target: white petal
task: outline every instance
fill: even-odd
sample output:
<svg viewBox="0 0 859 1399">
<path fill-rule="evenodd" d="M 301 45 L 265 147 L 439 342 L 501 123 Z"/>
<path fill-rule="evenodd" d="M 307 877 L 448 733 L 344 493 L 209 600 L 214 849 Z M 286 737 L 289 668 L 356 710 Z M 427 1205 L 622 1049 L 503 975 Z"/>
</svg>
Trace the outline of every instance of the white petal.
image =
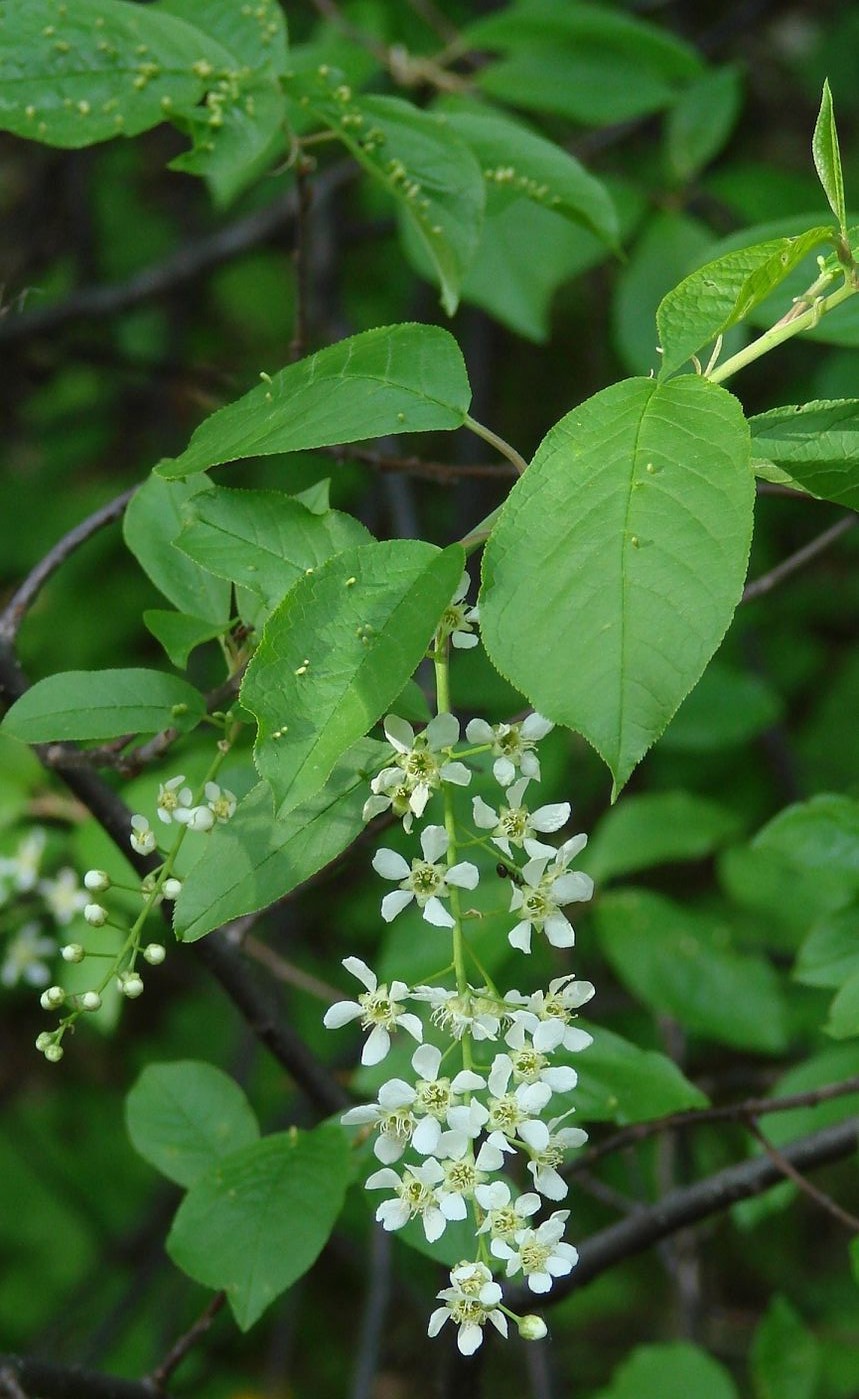
<svg viewBox="0 0 859 1399">
<path fill-rule="evenodd" d="M 501 1097 L 505 1094 L 513 1068 L 512 1058 L 505 1053 L 500 1053 L 494 1058 L 488 1078 L 489 1093 L 494 1097 Z"/>
<path fill-rule="evenodd" d="M 519 1196 L 515 1202 L 514 1207 L 516 1214 L 524 1218 L 530 1217 L 540 1209 L 542 1203 L 539 1196 L 535 1193 L 531 1192 L 527 1192 Z"/>
<path fill-rule="evenodd" d="M 557 831 L 568 821 L 571 813 L 570 802 L 544 805 L 531 814 L 531 824 L 534 829 L 542 833 L 548 833 Z"/>
<path fill-rule="evenodd" d="M 421 834 L 420 841 L 424 858 L 428 863 L 435 864 L 446 851 L 448 846 L 448 835 L 444 827 L 437 825 L 426 826 Z"/>
<path fill-rule="evenodd" d="M 378 980 L 375 974 L 362 959 L 350 955 L 341 962 L 344 968 L 363 983 L 370 992 L 377 990 Z"/>
<path fill-rule="evenodd" d="M 546 1124 L 538 1119 L 520 1124 L 519 1134 L 529 1147 L 538 1152 L 544 1151 L 549 1144 L 550 1136 L 549 1130 Z"/>
<path fill-rule="evenodd" d="M 527 1279 L 529 1288 L 535 1293 L 542 1294 L 551 1290 L 552 1283 L 552 1279 L 548 1272 L 534 1272 L 529 1275 Z"/>
<path fill-rule="evenodd" d="M 587 834 L 579 834 L 566 840 L 559 850 L 558 855 L 559 863 L 568 865 L 577 854 L 587 845 L 588 839 Z"/>
<path fill-rule="evenodd" d="M 540 1053 L 550 1053 L 554 1050 L 565 1040 L 565 1036 L 568 1032 L 562 1020 L 553 1017 L 539 1023 L 532 1032 L 532 1036 L 534 1048 Z"/>
<path fill-rule="evenodd" d="M 458 1348 L 463 1355 L 470 1355 L 476 1352 L 482 1343 L 483 1336 L 482 1329 L 479 1325 L 473 1322 L 461 1323 L 459 1328 L 457 1342 Z"/>
<path fill-rule="evenodd" d="M 375 1218 L 383 1227 L 388 1232 L 399 1229 L 407 1223 L 410 1216 L 409 1206 L 403 1201 L 397 1199 L 382 1202 L 377 1209 Z"/>
<path fill-rule="evenodd" d="M 377 1138 L 373 1148 L 374 1153 L 379 1160 L 387 1164 L 399 1160 L 405 1151 L 405 1143 L 399 1138 L 391 1134 L 383 1133 Z"/>
<path fill-rule="evenodd" d="M 566 1028 L 563 1042 L 566 1049 L 572 1052 L 578 1052 L 588 1047 L 593 1041 L 593 1036 L 586 1031 L 573 1026 Z"/>
<path fill-rule="evenodd" d="M 418 784 L 412 792 L 409 798 L 409 805 L 412 813 L 419 818 L 422 816 L 425 809 L 431 793 L 429 785 L 425 782 Z M 404 819 L 404 826 L 409 832 L 411 829 L 411 821 L 406 828 Z"/>
<path fill-rule="evenodd" d="M 553 1167 L 542 1166 L 534 1172 L 535 1184 L 540 1193 L 551 1200 L 562 1200 L 566 1198 L 569 1189 L 563 1179 Z M 534 1166 L 533 1161 L 529 1166 L 529 1170 Z"/>
<path fill-rule="evenodd" d="M 439 927 L 451 928 L 455 926 L 455 921 L 436 896 L 432 896 L 426 903 L 422 911 L 424 919 L 434 926 Z"/>
<path fill-rule="evenodd" d="M 411 872 L 411 866 L 400 853 L 386 848 L 380 848 L 374 855 L 372 861 L 372 868 L 384 878 L 395 881 L 405 880 Z"/>
<path fill-rule="evenodd" d="M 379 1104 L 387 1111 L 410 1105 L 414 1102 L 416 1094 L 413 1086 L 401 1079 L 394 1078 L 383 1084 L 379 1090 L 378 1097 Z"/>
<path fill-rule="evenodd" d="M 439 1196 L 439 1207 L 446 1220 L 452 1221 L 467 1219 L 468 1212 L 465 1200 L 460 1194 L 452 1192 L 442 1192 Z"/>
<path fill-rule="evenodd" d="M 440 1331 L 442 1327 L 449 1319 L 451 1314 L 447 1307 L 440 1307 L 432 1312 L 429 1321 L 427 1333 L 429 1337 L 435 1337 Z"/>
<path fill-rule="evenodd" d="M 482 1090 L 486 1085 L 485 1079 L 471 1070 L 462 1070 L 452 1079 L 451 1084 L 452 1091 L 457 1094 Z"/>
<path fill-rule="evenodd" d="M 434 1117 L 426 1116 L 419 1123 L 412 1137 L 412 1145 L 419 1154 L 425 1156 L 433 1155 L 437 1150 L 441 1134 L 441 1125 Z"/>
<path fill-rule="evenodd" d="M 414 1039 L 420 1043 L 423 1033 L 423 1023 L 418 1016 L 407 1012 L 401 1014 L 396 1017 L 396 1024 L 405 1030 Z"/>
<path fill-rule="evenodd" d="M 476 865 L 468 861 L 462 861 L 451 867 L 446 874 L 446 881 L 449 885 L 470 890 L 475 889 L 479 882 L 479 871 Z"/>
<path fill-rule="evenodd" d="M 476 744 L 492 743 L 494 737 L 493 730 L 485 719 L 474 718 L 466 725 L 466 737 L 469 743 Z"/>
<path fill-rule="evenodd" d="M 443 1234 L 446 1227 L 447 1221 L 441 1210 L 431 1206 L 424 1211 L 423 1216 L 424 1233 L 428 1242 L 435 1242 Z"/>
<path fill-rule="evenodd" d="M 400 1178 L 396 1172 L 389 1168 L 385 1168 L 370 1175 L 365 1182 L 365 1189 L 388 1188 L 398 1188 L 400 1184 Z"/>
<path fill-rule="evenodd" d="M 530 1115 L 534 1113 L 539 1114 L 548 1102 L 551 1096 L 551 1090 L 548 1084 L 538 1082 L 528 1085 L 520 1085 L 516 1092 L 516 1099 L 522 1109 Z"/>
<path fill-rule="evenodd" d="M 543 1081 L 547 1083 L 554 1093 L 564 1093 L 573 1089 L 576 1085 L 578 1076 L 575 1070 L 567 1066 L 558 1066 L 545 1069 L 542 1075 Z"/>
<path fill-rule="evenodd" d="M 475 1197 L 482 1208 L 487 1211 L 504 1207 L 509 1203 L 511 1196 L 510 1188 L 505 1181 L 494 1181 L 489 1184 L 482 1184 L 475 1187 Z"/>
<path fill-rule="evenodd" d="M 412 890 L 398 890 L 390 891 L 382 900 L 381 907 L 382 918 L 387 922 L 391 921 L 412 902 L 414 896 Z"/>
<path fill-rule="evenodd" d="M 531 924 L 527 922 L 520 922 L 508 933 L 508 940 L 511 945 L 525 953 L 530 953 L 531 947 Z"/>
<path fill-rule="evenodd" d="M 493 773 L 496 780 L 503 787 L 508 787 L 514 781 L 516 769 L 510 759 L 506 757 L 498 757 L 493 764 Z"/>
<path fill-rule="evenodd" d="M 373 795 L 365 801 L 362 811 L 362 818 L 364 822 L 368 822 L 378 815 L 387 810 L 390 805 L 390 798 L 382 795 Z"/>
<path fill-rule="evenodd" d="M 488 1313 L 488 1321 L 494 1325 L 494 1326 L 505 1339 L 508 1334 L 508 1324 L 507 1317 L 499 1309 L 494 1309 Z"/>
<path fill-rule="evenodd" d="M 506 1241 L 496 1238 L 491 1240 L 490 1245 L 490 1251 L 493 1256 L 505 1261 L 509 1261 L 516 1258 L 516 1252 Z"/>
<path fill-rule="evenodd" d="M 362 1016 L 364 1012 L 360 1004 L 352 1001 L 340 1001 L 328 1008 L 323 1018 L 323 1023 L 326 1028 L 336 1029 Z"/>
<path fill-rule="evenodd" d="M 547 735 L 554 727 L 554 723 L 536 712 L 532 712 L 523 722 L 521 726 L 521 732 L 524 737 L 533 741 L 538 741 Z"/>
<path fill-rule="evenodd" d="M 470 769 L 463 763 L 458 761 L 452 761 L 443 765 L 440 770 L 440 776 L 445 781 L 460 786 L 466 786 L 470 784 L 472 774 Z"/>
<path fill-rule="evenodd" d="M 493 829 L 498 823 L 498 812 L 488 805 L 480 796 L 473 798 L 472 803 L 473 821 L 480 829 Z"/>
<path fill-rule="evenodd" d="M 414 1053 L 411 1061 L 414 1069 L 421 1079 L 432 1081 L 437 1079 L 442 1057 L 442 1050 L 433 1044 L 422 1044 Z"/>
<path fill-rule="evenodd" d="M 396 715 L 389 715 L 385 718 L 383 727 L 388 740 L 395 749 L 400 752 L 408 752 L 413 748 L 415 740 L 414 730 L 408 722 Z"/>
<path fill-rule="evenodd" d="M 341 1123 L 345 1125 L 363 1125 L 376 1122 L 378 1118 L 378 1109 L 372 1105 L 354 1107 L 341 1116 Z"/>
<path fill-rule="evenodd" d="M 383 1025 L 375 1025 L 365 1044 L 362 1052 L 361 1061 L 365 1066 L 372 1066 L 382 1061 L 386 1056 L 390 1048 L 390 1035 Z"/>
<path fill-rule="evenodd" d="M 563 948 L 574 946 L 575 936 L 572 926 L 567 918 L 561 912 L 553 912 L 545 919 L 543 927 L 544 932 L 550 944 L 556 947 Z"/>
<path fill-rule="evenodd" d="M 451 641 L 454 648 L 461 649 L 471 649 L 477 645 L 479 638 L 474 634 L 461 631 L 455 631 L 451 636 Z"/>
<path fill-rule="evenodd" d="M 460 735 L 460 724 L 456 717 L 450 713 L 445 712 L 438 715 L 429 722 L 425 732 L 429 748 L 435 751 L 452 747 L 458 742 Z"/>
<path fill-rule="evenodd" d="M 563 904 L 578 901 L 587 901 L 592 897 L 594 886 L 592 878 L 580 871 L 570 871 L 553 880 L 552 887 L 552 896 L 558 904 Z"/>
</svg>

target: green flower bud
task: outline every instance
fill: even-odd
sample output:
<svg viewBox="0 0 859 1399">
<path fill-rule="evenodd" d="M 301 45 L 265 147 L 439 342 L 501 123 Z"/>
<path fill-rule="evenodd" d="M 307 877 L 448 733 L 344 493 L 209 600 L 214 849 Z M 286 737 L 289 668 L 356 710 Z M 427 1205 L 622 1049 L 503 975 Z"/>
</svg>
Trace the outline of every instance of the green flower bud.
<svg viewBox="0 0 859 1399">
<path fill-rule="evenodd" d="M 160 965 L 165 959 L 166 955 L 166 951 L 163 945 L 156 943 L 149 943 L 143 950 L 142 954 L 145 960 L 151 965 Z"/>
<path fill-rule="evenodd" d="M 85 951 L 82 945 L 75 943 L 63 946 L 61 949 L 61 956 L 66 962 L 73 963 L 79 963 L 83 961 L 86 955 Z"/>
<path fill-rule="evenodd" d="M 526 1340 L 536 1340 L 543 1339 L 547 1334 L 548 1329 L 545 1321 L 539 1316 L 532 1313 L 519 1319 L 518 1324 L 519 1335 Z"/>
</svg>

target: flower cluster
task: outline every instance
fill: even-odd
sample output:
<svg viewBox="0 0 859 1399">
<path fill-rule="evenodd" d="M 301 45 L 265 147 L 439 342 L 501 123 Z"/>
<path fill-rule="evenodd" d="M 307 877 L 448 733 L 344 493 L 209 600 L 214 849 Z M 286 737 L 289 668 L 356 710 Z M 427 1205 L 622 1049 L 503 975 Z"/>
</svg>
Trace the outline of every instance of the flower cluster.
<svg viewBox="0 0 859 1399">
<path fill-rule="evenodd" d="M 384 846 L 373 856 L 373 870 L 396 886 L 381 898 L 381 917 L 388 923 L 413 904 L 429 925 L 427 938 L 451 933 L 454 972 L 411 987 L 401 979 L 382 984 L 363 960 L 348 956 L 343 965 L 364 987 L 357 997 L 331 1005 L 323 1021 L 331 1029 L 357 1020 L 366 1034 L 361 1061 L 369 1067 L 383 1062 L 399 1029 L 417 1043 L 410 1056 L 411 1073 L 384 1081 L 374 1102 L 347 1110 L 342 1121 L 371 1135 L 378 1166 L 366 1181 L 367 1190 L 382 1192 L 375 1219 L 388 1231 L 417 1220 L 430 1243 L 440 1239 L 451 1222 L 471 1221 L 475 1256 L 455 1265 L 430 1320 L 429 1334 L 435 1336 L 450 1318 L 456 1323 L 458 1349 L 468 1355 L 480 1346 L 487 1323 L 506 1336 L 510 1317 L 526 1339 L 546 1335 L 539 1316 L 517 1317 L 505 1307 L 498 1275 L 520 1279 L 538 1297 L 575 1266 L 578 1253 L 563 1237 L 569 1210 L 554 1207 L 568 1195 L 561 1168 L 565 1154 L 587 1140 L 585 1132 L 567 1122 L 574 1109 L 556 1099 L 574 1089 L 578 1077 L 568 1058 L 590 1044 L 589 1034 L 574 1023 L 579 1009 L 595 991 L 568 971 L 538 990 L 498 989 L 483 970 L 475 983 L 468 975 L 467 920 L 481 916 L 462 902 L 482 878 L 478 863 L 458 858 L 462 846 L 490 857 L 494 872 L 509 878 L 507 942 L 520 953 L 530 953 L 533 938 L 543 936 L 554 949 L 573 947 L 574 933 L 566 909 L 592 896 L 592 880 L 572 864 L 586 842 L 585 835 L 559 836 L 571 817 L 569 802 L 531 806 L 528 788 L 542 776 L 536 746 L 553 725 L 539 714 L 497 726 L 472 718 L 461 746 L 459 721 L 444 709 L 420 732 L 393 714 L 383 722 L 391 759 L 373 780 L 363 815 L 368 820 L 383 812 L 398 818 L 407 834 L 426 817 L 432 800 L 443 805 L 443 821 L 424 824 L 412 859 Z M 447 648 L 475 645 L 476 609 L 468 610 L 461 585 L 436 636 L 434 650 L 440 697 L 446 695 Z M 495 801 L 473 795 L 469 822 L 460 820 L 453 791 L 466 787 L 487 762 L 501 791 Z M 451 962 L 445 945 L 438 962 Z"/>
<path fill-rule="evenodd" d="M 73 869 L 65 866 L 52 875 L 42 870 L 48 836 L 42 827 L 33 827 L 23 836 L 12 854 L 0 856 L 0 926 L 3 936 L 0 964 L 0 985 L 9 988 L 21 983 L 37 988 L 46 986 L 50 980 L 51 965 L 58 952 L 57 934 L 82 913 L 88 898 Z"/>
<path fill-rule="evenodd" d="M 208 832 L 218 823 L 227 822 L 236 810 L 236 795 L 208 779 L 196 801 L 182 774 L 160 783 L 155 805 L 157 819 L 165 826 L 176 825 L 176 835 L 169 849 L 160 850 L 163 859 L 135 886 L 119 884 L 104 870 L 90 869 L 85 873 L 81 890 L 72 872 L 63 870 L 54 882 L 51 896 L 56 907 L 71 908 L 80 913 L 90 930 L 107 930 L 108 942 L 98 933 L 88 932 L 86 942 L 70 942 L 59 949 L 63 962 L 74 965 L 95 961 L 104 969 L 85 990 L 70 990 L 59 984 L 48 985 L 41 995 L 42 1009 L 62 1014 L 58 1028 L 40 1033 L 35 1044 L 49 1062 L 58 1062 L 63 1056 L 63 1038 L 81 1016 L 101 1010 L 105 993 L 112 982 L 118 995 L 133 1001 L 144 992 L 141 963 L 154 967 L 164 961 L 167 951 L 161 942 L 147 940 L 144 935 L 148 917 L 161 902 L 175 900 L 181 891 L 181 881 L 172 873 L 176 857 L 187 832 Z M 150 856 L 159 849 L 156 834 L 145 815 L 136 813 L 131 817 L 129 843 L 136 855 Z M 126 905 L 111 906 L 113 901 L 106 897 L 113 888 L 143 899 L 139 914 L 129 921 Z M 40 985 L 49 981 L 48 969 Z"/>
</svg>

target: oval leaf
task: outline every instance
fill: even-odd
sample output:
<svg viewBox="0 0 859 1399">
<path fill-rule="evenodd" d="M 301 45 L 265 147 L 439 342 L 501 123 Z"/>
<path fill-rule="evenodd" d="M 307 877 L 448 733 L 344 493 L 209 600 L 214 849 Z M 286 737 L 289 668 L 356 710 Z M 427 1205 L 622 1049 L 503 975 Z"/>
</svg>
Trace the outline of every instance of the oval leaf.
<svg viewBox="0 0 859 1399">
<path fill-rule="evenodd" d="M 816 497 L 859 509 L 859 399 L 815 401 L 802 405 L 780 407 L 749 419 L 753 455 L 776 468 L 780 480 L 792 483 Z M 759 474 L 767 474 L 756 459 L 755 468 Z"/>
<path fill-rule="evenodd" d="M 303 576 L 268 619 L 259 648 L 248 666 L 241 692 L 242 702 L 256 717 L 260 727 L 254 755 L 260 774 L 271 784 L 278 807 L 290 809 L 314 794 L 324 784 L 339 757 L 379 719 L 418 666 L 465 567 L 463 551 L 456 545 L 443 552 L 424 542 L 401 540 L 372 544 L 338 554 L 315 572 Z"/>
<path fill-rule="evenodd" d="M 184 508 L 194 499 L 213 488 L 208 478 L 202 476 L 193 481 L 164 481 L 152 474 L 137 490 L 128 505 L 123 520 L 123 534 L 126 544 L 145 572 L 166 598 L 181 612 L 214 624 L 226 624 L 230 616 L 231 589 L 227 581 L 213 576 L 175 548 L 173 542 L 182 528 Z"/>
<path fill-rule="evenodd" d="M 349 1175 L 349 1155 L 345 1134 L 338 1126 L 324 1125 L 309 1132 L 290 1131 L 266 1137 L 223 1159 L 217 1166 L 194 1183 L 176 1216 L 166 1244 L 171 1259 L 188 1275 L 206 1286 L 225 1290 L 236 1321 L 243 1332 L 249 1329 L 267 1307 L 313 1264 L 327 1240 L 342 1206 Z"/>
<path fill-rule="evenodd" d="M 812 139 L 812 151 L 816 170 L 830 206 L 837 219 L 842 233 L 846 233 L 847 224 L 843 178 L 838 137 L 835 122 L 832 98 L 828 80 L 824 80 L 821 103 Z"/>
<path fill-rule="evenodd" d="M 231 919 L 268 907 L 321 869 L 345 849 L 364 828 L 362 809 L 368 794 L 369 776 L 378 768 L 382 755 L 389 753 L 388 746 L 365 738 L 347 753 L 322 790 L 282 819 L 276 818 L 269 786 L 262 782 L 240 801 L 231 822 L 212 831 L 201 856 L 184 880 L 174 913 L 174 929 L 181 942 L 193 942 Z"/>
<path fill-rule="evenodd" d="M 154 671 L 142 669 L 112 669 L 108 670 L 61 672 L 34 684 L 9 710 L 2 723 L 4 732 L 25 742 L 40 743 L 68 740 L 104 740 L 128 734 L 155 733 L 172 726 L 184 732 L 196 726 L 206 713 L 203 695 L 184 680 Z"/>
<path fill-rule="evenodd" d="M 462 355 L 455 340 L 440 327 L 410 324 L 376 329 L 348 338 L 280 371 L 235 402 L 214 413 L 197 428 L 185 453 L 158 466 L 157 473 L 167 478 L 187 476 L 217 464 L 249 457 L 316 448 L 398 433 L 453 429 L 462 426 L 470 403 L 470 388 Z"/>
<path fill-rule="evenodd" d="M 171 1180 L 188 1188 L 222 1158 L 257 1140 L 259 1136 L 258 1124 L 243 1092 L 229 1076 L 206 1062 L 179 1061 L 172 1063 L 150 1064 L 143 1071 L 126 1099 L 126 1125 L 131 1142 L 138 1154 Z"/>
<path fill-rule="evenodd" d="M 618 791 L 698 679 L 723 636 L 742 592 L 751 538 L 754 482 L 749 466 L 749 432 L 737 400 L 704 380 L 687 376 L 661 386 L 651 379 L 630 379 L 596 395 L 555 425 L 509 496 L 484 553 L 481 617 L 483 637 L 493 663 L 544 715 L 581 732 L 605 758 Z"/>
</svg>

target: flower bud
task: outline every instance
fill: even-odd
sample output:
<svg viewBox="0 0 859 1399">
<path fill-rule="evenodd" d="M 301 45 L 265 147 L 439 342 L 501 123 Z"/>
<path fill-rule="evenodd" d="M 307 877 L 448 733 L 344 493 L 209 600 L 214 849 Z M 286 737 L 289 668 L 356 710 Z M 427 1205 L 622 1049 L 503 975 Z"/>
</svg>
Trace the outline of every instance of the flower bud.
<svg viewBox="0 0 859 1399">
<path fill-rule="evenodd" d="M 54 1034 L 43 1030 L 38 1036 L 35 1042 L 35 1047 L 40 1053 L 44 1053 L 48 1047 L 54 1043 Z"/>
<path fill-rule="evenodd" d="M 61 956 L 64 961 L 71 963 L 79 963 L 83 961 L 86 955 L 85 951 L 82 945 L 75 943 L 64 945 L 61 949 Z"/>
<path fill-rule="evenodd" d="M 147 855 L 153 852 L 156 847 L 155 837 L 149 825 L 148 820 L 142 815 L 136 814 L 131 817 L 132 830 L 130 837 L 131 848 L 141 855 Z"/>
<path fill-rule="evenodd" d="M 142 954 L 145 960 L 151 965 L 160 965 L 165 959 L 166 955 L 166 951 L 163 945 L 156 943 L 151 943 L 144 947 Z"/>
<path fill-rule="evenodd" d="M 65 998 L 65 993 L 62 987 L 55 985 L 46 989 L 42 994 L 40 998 L 40 1004 L 43 1009 L 48 1011 L 57 1009 L 63 1005 Z"/>
<path fill-rule="evenodd" d="M 118 989 L 122 995 L 129 999 L 135 999 L 141 995 L 144 989 L 143 981 L 137 973 L 133 971 L 123 971 L 117 979 L 117 983 Z"/>
<path fill-rule="evenodd" d="M 101 1008 L 102 1003 L 102 999 L 99 993 L 95 991 L 89 991 L 82 994 L 80 998 L 80 1005 L 83 1010 L 89 1012 L 94 1012 Z"/>
<path fill-rule="evenodd" d="M 543 1339 L 547 1334 L 548 1329 L 544 1320 L 536 1314 L 529 1314 L 519 1319 L 518 1324 L 519 1335 L 526 1340 L 536 1340 Z"/>
<path fill-rule="evenodd" d="M 111 880 L 106 871 L 95 869 L 91 869 L 86 872 L 84 876 L 84 884 L 86 888 L 92 892 L 103 892 L 110 888 L 111 884 Z"/>
<path fill-rule="evenodd" d="M 178 897 L 182 887 L 181 881 L 173 877 L 168 877 L 164 882 L 162 886 L 162 892 L 165 899 L 174 900 Z"/>
<path fill-rule="evenodd" d="M 84 917 L 88 924 L 94 927 L 100 927 L 104 925 L 107 920 L 107 910 L 100 904 L 94 903 L 92 904 L 87 904 L 84 909 Z"/>
<path fill-rule="evenodd" d="M 45 1048 L 43 1052 L 45 1058 L 48 1062 L 55 1063 L 60 1061 L 64 1055 L 64 1051 L 61 1045 L 53 1043 Z"/>
</svg>

